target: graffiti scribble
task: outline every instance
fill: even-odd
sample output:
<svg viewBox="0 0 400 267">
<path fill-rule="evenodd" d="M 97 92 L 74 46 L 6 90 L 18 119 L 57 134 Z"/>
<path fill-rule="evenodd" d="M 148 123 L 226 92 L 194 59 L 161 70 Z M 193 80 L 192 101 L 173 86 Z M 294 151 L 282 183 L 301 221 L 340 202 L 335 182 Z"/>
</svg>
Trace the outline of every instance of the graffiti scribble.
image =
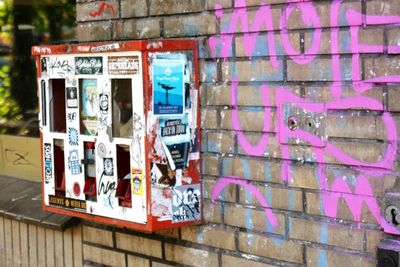
<svg viewBox="0 0 400 267">
<path fill-rule="evenodd" d="M 113 17 L 114 15 L 115 17 L 115 11 L 113 5 L 109 3 L 104 2 L 102 3 L 101 3 L 99 8 L 98 11 L 89 13 L 90 16 L 93 17 L 101 16 L 105 11 L 106 8 L 111 9 Z"/>
</svg>

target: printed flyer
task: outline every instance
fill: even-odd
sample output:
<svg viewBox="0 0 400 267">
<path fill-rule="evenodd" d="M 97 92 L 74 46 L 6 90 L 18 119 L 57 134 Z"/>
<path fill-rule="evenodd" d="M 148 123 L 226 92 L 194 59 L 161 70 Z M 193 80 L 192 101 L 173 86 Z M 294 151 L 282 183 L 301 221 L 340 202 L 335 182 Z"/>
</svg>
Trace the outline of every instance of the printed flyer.
<svg viewBox="0 0 400 267">
<path fill-rule="evenodd" d="M 81 100 L 82 104 L 81 117 L 84 128 L 82 132 L 85 134 L 96 135 L 98 130 L 98 124 L 99 102 L 99 96 L 97 92 L 97 79 L 82 79 L 82 96 Z"/>
<path fill-rule="evenodd" d="M 181 169 L 185 168 L 187 164 L 188 156 L 190 145 L 190 133 L 188 119 L 188 115 L 186 114 L 181 116 L 160 117 L 158 129 L 158 133 L 162 141 L 166 146 L 170 153 L 171 157 L 176 169 Z"/>
<path fill-rule="evenodd" d="M 184 60 L 155 59 L 152 64 L 153 84 L 153 109 L 154 115 L 166 115 L 183 114 L 184 102 L 184 70 L 185 64 Z"/>
<path fill-rule="evenodd" d="M 200 184 L 193 184 L 191 185 L 177 186 L 172 189 L 172 218 L 174 223 L 180 222 L 200 220 L 201 209 L 200 204 L 201 193 L 200 192 Z"/>
</svg>

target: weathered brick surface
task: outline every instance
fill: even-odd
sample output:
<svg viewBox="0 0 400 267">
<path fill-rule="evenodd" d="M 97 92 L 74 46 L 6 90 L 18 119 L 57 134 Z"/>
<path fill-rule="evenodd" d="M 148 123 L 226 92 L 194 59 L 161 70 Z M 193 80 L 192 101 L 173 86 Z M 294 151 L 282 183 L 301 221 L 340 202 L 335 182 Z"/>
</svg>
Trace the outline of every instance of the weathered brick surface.
<svg viewBox="0 0 400 267">
<path fill-rule="evenodd" d="M 107 1 L 105 6 L 103 2 L 97 1 L 93 2 L 77 3 L 77 21 L 84 21 L 103 20 L 117 18 L 119 17 L 119 1 L 115 0 Z"/>
<path fill-rule="evenodd" d="M 83 229 L 83 240 L 89 242 L 106 246 L 112 247 L 113 245 L 113 240 L 112 235 L 114 234 L 110 231 L 96 228 L 88 226 L 84 226 Z"/>
<path fill-rule="evenodd" d="M 134 236 L 120 233 L 116 233 L 116 240 L 117 244 L 116 245 L 118 248 L 147 255 L 157 257 L 161 257 L 161 242 L 159 241 L 149 239 L 141 237 Z"/>
<path fill-rule="evenodd" d="M 239 250 L 248 253 L 266 257 L 290 262 L 299 263 L 303 263 L 302 250 L 302 245 L 295 243 L 291 241 L 277 240 L 263 236 L 249 233 L 239 233 Z M 290 251 L 290 253 L 286 252 Z"/>
<path fill-rule="evenodd" d="M 382 57 L 378 58 L 369 58 L 365 59 L 365 78 L 367 79 L 371 79 L 379 77 L 388 77 L 392 76 L 397 75 L 399 74 L 400 66 L 400 59 L 397 57 Z"/>
<path fill-rule="evenodd" d="M 222 77 L 223 81 L 227 81 L 232 79 L 232 77 L 236 77 L 238 81 L 245 81 L 243 82 L 252 81 L 283 81 L 283 66 L 282 61 L 279 60 L 279 65 L 278 69 L 273 68 L 270 60 L 258 60 L 254 61 L 238 61 L 234 63 L 232 62 L 226 62 L 222 63 Z"/>
<path fill-rule="evenodd" d="M 302 197 L 302 192 L 298 190 L 295 190 L 283 188 L 278 188 L 272 187 L 268 186 L 256 186 L 259 192 L 266 198 L 270 208 L 273 208 L 287 210 L 302 211 L 303 209 L 302 202 L 303 204 Z M 240 187 L 240 202 L 244 204 L 250 204 L 260 206 L 262 206 L 255 197 L 250 194 L 242 187 Z"/>
<path fill-rule="evenodd" d="M 243 258 L 235 257 L 227 255 L 223 255 L 222 258 L 222 266 L 225 267 L 239 267 L 243 266 L 262 267 L 271 267 L 275 265 L 266 264 L 255 261 L 249 260 Z"/>
<path fill-rule="evenodd" d="M 289 234 L 290 238 L 309 241 L 318 243 L 322 243 L 361 251 L 363 250 L 363 232 L 359 229 L 353 229 L 346 227 L 342 225 L 331 224 L 322 222 L 313 222 L 313 221 L 295 218 L 289 218 Z"/>
<path fill-rule="evenodd" d="M 235 244 L 234 237 L 235 233 L 233 230 L 216 227 L 212 225 L 208 226 L 204 226 L 186 227 L 182 229 L 182 239 L 185 240 L 198 243 L 200 244 L 204 244 L 209 246 L 221 248 L 229 250 L 235 250 Z"/>
<path fill-rule="evenodd" d="M 216 253 L 198 249 L 190 248 L 185 247 L 171 244 L 166 244 L 165 247 L 166 259 L 172 261 L 182 264 L 193 266 L 217 266 L 218 258 Z"/>
<path fill-rule="evenodd" d="M 279 163 L 272 161 L 265 160 L 261 159 L 251 159 L 235 157 L 227 157 L 223 159 L 223 175 L 241 177 L 250 180 L 267 182 L 278 183 L 283 183 L 281 175 L 281 167 Z"/>
<path fill-rule="evenodd" d="M 110 250 L 92 246 L 84 244 L 83 247 L 83 251 L 84 259 L 85 261 L 89 261 L 94 263 L 117 267 L 118 266 L 125 266 L 126 262 L 125 261 L 125 256 L 123 253 L 117 252 Z"/>
<path fill-rule="evenodd" d="M 307 247 L 306 253 L 307 257 L 306 264 L 307 262 L 307 266 L 319 266 L 323 264 L 330 267 L 339 266 L 347 267 L 356 266 L 364 266 L 369 267 L 376 266 L 375 261 L 367 258 L 356 255 L 351 255 L 343 253 L 320 249 L 311 248 Z"/>
<path fill-rule="evenodd" d="M 94 19 L 90 15 L 102 1 L 77 1 L 78 37 L 80 41 L 169 38 L 191 38 L 199 41 L 199 69 L 200 87 L 204 225 L 146 235 L 85 226 L 83 232 L 85 251 L 103 249 L 106 254 L 115 247 L 118 253 L 110 257 L 115 259 L 122 253 L 128 265 L 161 267 L 178 265 L 199 266 L 298 266 L 373 266 L 377 246 L 382 236 L 380 228 L 380 210 L 385 192 L 395 184 L 396 175 L 400 169 L 398 152 L 386 157 L 397 140 L 400 125 L 399 53 L 400 36 L 398 28 L 391 20 L 400 14 L 398 0 L 338 1 L 236 0 L 181 0 L 173 2 L 164 0 L 117 0 L 106 2 L 115 5 L 115 17 L 110 7 Z M 308 142 L 287 145 L 278 124 L 282 118 L 278 116 L 282 102 L 299 104 L 309 111 L 308 103 L 320 103 L 326 112 L 325 127 L 326 140 L 324 146 L 314 147 Z M 278 226 L 273 229 L 263 207 L 254 195 L 259 193 L 277 218 Z M 224 181 L 232 181 L 218 196 L 211 196 L 217 185 Z M 236 178 L 248 186 L 234 184 Z M 304 134 L 302 140 L 316 136 Z M 92 248 L 93 242 L 102 248 Z M 115 241 L 108 235 L 112 230 Z M 378 162 L 383 165 L 367 167 Z M 317 48 L 310 53 L 313 43 Z M 321 38 L 316 37 L 321 29 Z M 37 256 L 46 261 L 43 255 Z"/>
<path fill-rule="evenodd" d="M 149 267 L 150 265 L 150 261 L 148 259 L 140 258 L 142 257 L 137 257 L 130 255 L 128 257 L 128 267 Z M 151 265 L 154 266 L 154 265 L 155 264 Z"/>
<path fill-rule="evenodd" d="M 121 0 L 121 17 L 123 18 L 140 17 L 147 16 L 148 10 L 146 2 L 146 0 Z"/>
<path fill-rule="evenodd" d="M 150 0 L 149 3 L 150 11 L 150 15 L 158 15 L 173 14 L 177 14 L 191 12 L 197 12 L 201 10 L 201 3 L 200 1 L 192 0 L 177 0 L 172 4 L 167 0 Z"/>
<path fill-rule="evenodd" d="M 155 18 L 156 19 L 129 19 L 122 22 L 122 24 L 113 24 L 115 25 L 113 34 L 115 39 L 121 38 L 122 39 L 137 39 L 156 38 L 160 36 L 160 24 L 159 19 Z"/>
<path fill-rule="evenodd" d="M 272 233 L 284 235 L 285 233 L 285 216 L 281 214 L 275 214 L 277 218 L 278 222 L 278 227 L 274 228 L 266 217 L 265 211 L 261 209 L 254 209 L 242 207 L 234 205 L 226 205 L 224 211 L 224 222 L 228 225 L 244 228 L 249 228 L 256 231 Z"/>
<path fill-rule="evenodd" d="M 291 60 L 290 59 L 287 63 L 288 81 L 333 81 L 332 64 L 332 60 L 323 58 L 316 58 L 310 63 L 305 67 Z M 344 81 L 349 81 L 355 79 L 355 77 L 352 77 L 352 63 L 351 59 L 347 58 L 340 59 L 340 64 L 342 71 L 341 77 L 338 79 Z M 361 69 L 356 72 L 360 73 Z"/>
<path fill-rule="evenodd" d="M 103 41 L 112 39 L 112 35 L 111 31 L 112 27 L 112 23 L 108 21 L 102 21 L 100 22 L 96 22 L 80 23 L 77 27 L 77 31 L 78 39 L 83 42 L 86 41 Z"/>
<path fill-rule="evenodd" d="M 201 14 L 199 15 L 195 15 L 191 17 L 185 17 L 179 16 L 169 17 L 164 19 L 164 37 L 176 37 L 205 35 L 214 34 L 216 33 L 216 26 L 215 17 L 210 14 Z M 200 2 L 192 0 L 195 2 Z"/>
</svg>

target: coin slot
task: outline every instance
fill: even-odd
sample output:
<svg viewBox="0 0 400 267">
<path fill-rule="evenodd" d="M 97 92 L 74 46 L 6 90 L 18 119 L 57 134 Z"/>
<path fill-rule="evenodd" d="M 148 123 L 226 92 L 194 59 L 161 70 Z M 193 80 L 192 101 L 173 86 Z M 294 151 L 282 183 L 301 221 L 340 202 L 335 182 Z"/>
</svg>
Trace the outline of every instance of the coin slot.
<svg viewBox="0 0 400 267">
<path fill-rule="evenodd" d="M 298 128 L 298 124 L 297 120 L 295 116 L 290 116 L 288 119 L 288 125 L 289 129 L 293 131 L 297 129 Z"/>
</svg>

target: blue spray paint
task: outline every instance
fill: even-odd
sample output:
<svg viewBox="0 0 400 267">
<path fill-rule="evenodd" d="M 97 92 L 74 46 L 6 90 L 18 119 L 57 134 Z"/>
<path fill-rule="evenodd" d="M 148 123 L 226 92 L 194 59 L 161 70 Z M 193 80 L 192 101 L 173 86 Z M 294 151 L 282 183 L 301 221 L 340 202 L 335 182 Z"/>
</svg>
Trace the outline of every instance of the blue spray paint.
<svg viewBox="0 0 400 267">
<path fill-rule="evenodd" d="M 318 267 L 327 267 L 327 254 L 325 250 L 319 250 L 318 255 Z M 320 242 L 326 244 L 328 243 L 328 233 L 327 224 L 322 224 L 321 232 L 320 237 Z M 317 178 L 318 184 L 320 180 L 318 166 L 315 166 L 314 173 L 315 171 L 315 177 L 317 177 Z M 323 207 L 322 199 L 321 197 L 320 204 L 320 210 L 321 210 L 324 215 L 325 213 L 325 211 Z M 321 185 L 319 183 L 319 188 Z"/>
<path fill-rule="evenodd" d="M 246 208 L 245 212 L 246 228 L 250 230 L 254 230 L 254 224 L 253 226 L 251 210 L 252 209 Z M 249 179 L 251 174 L 249 165 L 248 160 L 244 159 L 242 161 L 243 173 L 244 177 L 248 179 Z M 246 204 L 251 204 L 252 202 L 252 194 L 247 189 L 246 191 Z M 254 239 L 253 235 L 248 235 L 247 238 L 247 242 L 249 245 L 253 245 L 254 243 Z"/>
</svg>

